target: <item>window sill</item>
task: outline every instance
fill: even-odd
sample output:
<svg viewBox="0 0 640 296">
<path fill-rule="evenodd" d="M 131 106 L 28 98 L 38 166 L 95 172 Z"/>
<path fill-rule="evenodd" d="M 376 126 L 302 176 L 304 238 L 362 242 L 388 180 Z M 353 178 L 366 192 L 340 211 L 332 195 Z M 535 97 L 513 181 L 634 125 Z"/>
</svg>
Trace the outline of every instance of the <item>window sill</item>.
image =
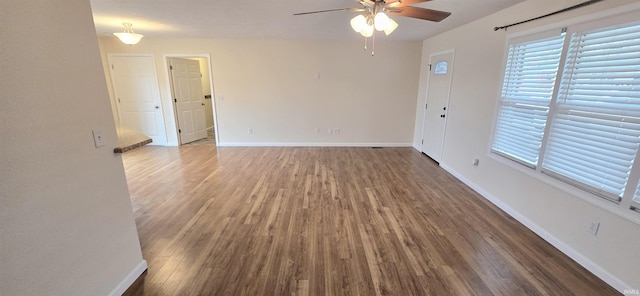
<svg viewBox="0 0 640 296">
<path fill-rule="evenodd" d="M 504 165 L 509 169 L 513 169 L 539 181 L 545 184 L 549 185 L 566 193 L 571 196 L 579 199 L 627 220 L 640 226 L 640 213 L 624 207 L 621 203 L 615 202 L 598 196 L 556 179 L 546 175 L 535 169 L 529 168 L 516 162 L 490 152 L 489 154 L 489 158 L 499 163 Z"/>
</svg>

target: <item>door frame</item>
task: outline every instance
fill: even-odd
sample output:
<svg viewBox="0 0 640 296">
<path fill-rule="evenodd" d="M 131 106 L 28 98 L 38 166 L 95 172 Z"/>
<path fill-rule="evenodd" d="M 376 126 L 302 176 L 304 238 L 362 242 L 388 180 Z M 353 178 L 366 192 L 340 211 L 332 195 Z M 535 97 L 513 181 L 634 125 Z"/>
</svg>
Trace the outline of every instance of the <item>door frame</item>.
<svg viewBox="0 0 640 296">
<path fill-rule="evenodd" d="M 185 59 L 192 58 L 206 58 L 207 63 L 209 78 L 208 82 L 211 90 L 211 103 L 213 118 L 213 123 L 214 135 L 216 146 L 219 146 L 219 130 L 217 118 L 215 94 L 212 69 L 211 58 L 211 54 L 164 54 L 163 57 L 164 69 L 167 83 L 167 93 L 172 96 L 173 92 L 173 88 L 171 75 L 169 67 L 169 58 L 181 58 Z M 178 131 L 178 126 L 179 126 L 176 107 L 171 97 L 169 99 L 171 103 L 174 116 L 174 132 L 177 138 L 178 146 L 182 145 Z"/>
<path fill-rule="evenodd" d="M 450 104 L 451 91 L 454 71 L 455 57 L 455 48 L 437 52 L 430 54 L 429 59 L 428 65 L 432 67 L 432 59 L 436 56 L 445 54 L 452 53 L 452 59 L 450 67 L 449 65 L 449 70 L 451 74 L 449 81 L 449 88 L 447 91 L 446 105 L 447 107 L 447 115 L 445 118 L 443 129 L 443 140 L 442 144 L 443 148 L 442 151 L 444 151 L 444 145 L 446 137 L 446 132 L 447 124 L 449 117 L 449 111 L 452 111 Z M 428 73 L 425 91 L 425 106 L 423 109 L 423 117 L 421 133 L 422 142 L 420 148 L 420 152 L 426 155 L 424 152 L 424 136 L 425 128 L 427 117 L 427 108 L 429 101 L 429 88 L 432 76 L 432 71 L 429 70 Z M 442 155 L 440 160 L 442 162 Z"/>
</svg>

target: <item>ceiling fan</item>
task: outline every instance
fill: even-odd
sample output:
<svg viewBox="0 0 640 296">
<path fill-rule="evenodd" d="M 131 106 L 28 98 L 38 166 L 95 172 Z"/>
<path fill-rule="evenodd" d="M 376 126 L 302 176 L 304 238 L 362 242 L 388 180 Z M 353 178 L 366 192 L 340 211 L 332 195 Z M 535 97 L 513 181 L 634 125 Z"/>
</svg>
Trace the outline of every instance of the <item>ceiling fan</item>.
<svg viewBox="0 0 640 296">
<path fill-rule="evenodd" d="M 356 8 L 352 8 L 332 9 L 326 10 L 296 13 L 293 15 L 302 15 L 319 13 L 339 11 L 366 12 L 375 15 L 380 12 L 385 12 L 392 15 L 396 15 L 426 20 L 430 21 L 439 22 L 448 17 L 452 13 L 448 12 L 410 6 L 411 5 L 431 1 L 433 0 L 354 0 L 362 5 L 362 7 Z"/>
<path fill-rule="evenodd" d="M 333 9 L 307 12 L 297 13 L 293 15 L 303 15 L 338 11 L 363 12 L 350 20 L 350 24 L 353 29 L 365 37 L 365 51 L 367 48 L 367 37 L 373 37 L 375 41 L 374 29 L 378 31 L 384 31 L 386 35 L 390 34 L 399 26 L 396 22 L 388 17 L 387 14 L 414 18 L 431 21 L 440 22 L 452 14 L 448 12 L 410 6 L 419 3 L 433 1 L 431 0 L 354 0 L 363 6 L 362 7 Z"/>
</svg>

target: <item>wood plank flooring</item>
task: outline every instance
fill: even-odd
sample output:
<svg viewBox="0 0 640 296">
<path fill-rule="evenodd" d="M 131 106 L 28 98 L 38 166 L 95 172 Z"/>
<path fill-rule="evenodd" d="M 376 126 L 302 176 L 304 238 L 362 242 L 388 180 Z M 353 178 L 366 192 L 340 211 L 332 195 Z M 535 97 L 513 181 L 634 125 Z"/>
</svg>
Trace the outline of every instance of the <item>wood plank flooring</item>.
<svg viewBox="0 0 640 296">
<path fill-rule="evenodd" d="M 619 295 L 619 293 L 494 206 L 412 148 L 314 148 L 184 146 L 180 148 L 147 146 L 122 154 L 144 257 L 150 267 L 124 295 Z"/>
</svg>

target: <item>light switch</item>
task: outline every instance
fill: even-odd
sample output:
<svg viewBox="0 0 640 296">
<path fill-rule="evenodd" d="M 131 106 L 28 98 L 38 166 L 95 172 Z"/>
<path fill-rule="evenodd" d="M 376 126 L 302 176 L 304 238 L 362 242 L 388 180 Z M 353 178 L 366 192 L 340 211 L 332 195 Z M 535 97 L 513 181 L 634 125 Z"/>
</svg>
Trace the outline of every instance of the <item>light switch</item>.
<svg viewBox="0 0 640 296">
<path fill-rule="evenodd" d="M 103 132 L 102 130 L 92 130 L 95 146 L 97 148 L 105 146 L 105 141 L 104 137 Z"/>
</svg>

